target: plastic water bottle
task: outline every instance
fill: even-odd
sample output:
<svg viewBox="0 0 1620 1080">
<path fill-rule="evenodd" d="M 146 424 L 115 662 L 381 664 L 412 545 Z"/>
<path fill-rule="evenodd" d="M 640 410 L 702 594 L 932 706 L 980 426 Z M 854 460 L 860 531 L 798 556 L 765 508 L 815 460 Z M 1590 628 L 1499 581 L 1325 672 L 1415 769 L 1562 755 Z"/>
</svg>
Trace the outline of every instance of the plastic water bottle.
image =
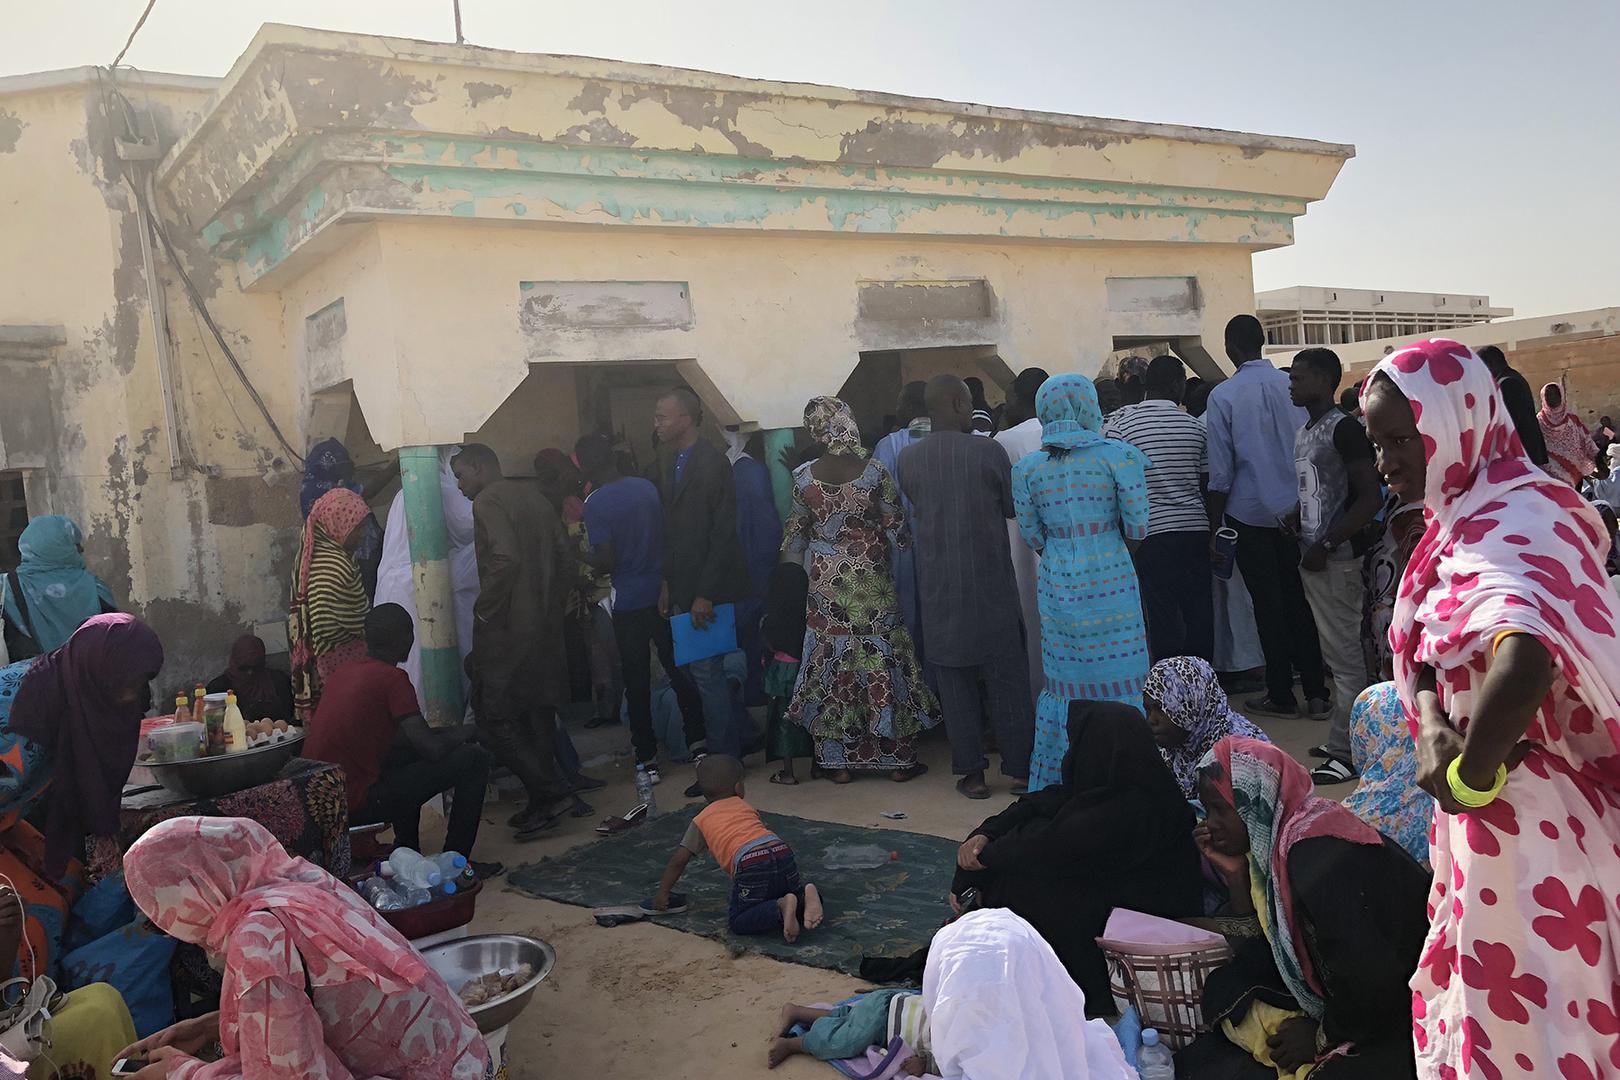
<svg viewBox="0 0 1620 1080">
<path fill-rule="evenodd" d="M 430 859 L 437 867 L 441 875 L 441 881 L 448 883 L 457 882 L 464 874 L 468 865 L 468 859 L 459 853 L 451 851 L 444 851 Z"/>
<path fill-rule="evenodd" d="M 387 859 L 385 872 L 400 888 L 431 889 L 444 879 L 437 865 L 411 848 L 395 848 Z"/>
<path fill-rule="evenodd" d="M 1141 1080 L 1175 1080 L 1176 1076 L 1173 1055 L 1170 1049 L 1161 1042 L 1158 1030 L 1151 1028 L 1147 1028 L 1142 1031 L 1142 1047 L 1138 1061 L 1138 1072 Z"/>
<path fill-rule="evenodd" d="M 637 801 L 647 807 L 646 816 L 649 820 L 658 816 L 653 783 L 644 764 L 636 766 L 635 786 Z"/>
<path fill-rule="evenodd" d="M 402 896 L 394 890 L 390 882 L 384 877 L 371 877 L 362 882 L 360 889 L 361 894 L 373 908 L 379 911 L 391 911 L 400 910 L 407 906 Z"/>
</svg>

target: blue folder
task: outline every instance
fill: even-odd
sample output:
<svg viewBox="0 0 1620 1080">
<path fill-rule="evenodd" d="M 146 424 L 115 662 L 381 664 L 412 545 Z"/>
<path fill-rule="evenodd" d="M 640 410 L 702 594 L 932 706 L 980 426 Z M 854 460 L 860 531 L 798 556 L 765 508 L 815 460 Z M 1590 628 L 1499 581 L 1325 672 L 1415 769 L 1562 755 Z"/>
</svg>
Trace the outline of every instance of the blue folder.
<svg viewBox="0 0 1620 1080">
<path fill-rule="evenodd" d="M 679 666 L 725 654 L 737 650 L 735 606 L 728 603 L 714 606 L 714 620 L 705 629 L 699 630 L 694 627 L 690 613 L 684 613 L 673 616 L 670 622 L 674 648 L 675 663 Z"/>
</svg>

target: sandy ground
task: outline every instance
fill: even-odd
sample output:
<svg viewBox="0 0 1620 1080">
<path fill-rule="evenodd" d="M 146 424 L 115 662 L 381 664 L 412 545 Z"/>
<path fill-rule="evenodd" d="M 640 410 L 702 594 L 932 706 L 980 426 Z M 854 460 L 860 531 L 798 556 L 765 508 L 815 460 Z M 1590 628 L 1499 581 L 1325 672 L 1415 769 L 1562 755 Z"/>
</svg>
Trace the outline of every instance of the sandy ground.
<svg viewBox="0 0 1620 1080">
<path fill-rule="evenodd" d="M 485 887 L 472 931 L 522 933 L 545 939 L 558 951 L 557 967 L 510 1031 L 508 1049 L 511 1080 L 550 1080 L 587 1075 L 607 1080 L 731 1080 L 769 1075 L 788 1079 L 837 1076 L 823 1064 L 800 1056 L 772 1073 L 765 1068 L 765 1048 L 782 1003 L 837 1000 L 866 985 L 854 977 L 748 954 L 735 957 L 724 943 L 647 923 L 608 929 L 596 927 L 586 909 L 527 897 L 508 888 L 502 879 Z M 923 758 L 932 766 L 928 774 L 903 786 L 884 778 L 864 779 L 842 788 L 823 781 L 788 787 L 771 785 L 757 755 L 750 763 L 747 798 L 759 808 L 813 819 L 906 830 L 960 838 L 1011 800 L 1006 778 L 991 776 L 992 800 L 974 803 L 956 794 L 944 738 L 936 734 L 924 743 Z M 590 796 L 597 816 L 563 824 L 555 834 L 527 844 L 513 843 L 503 823 L 515 806 L 510 802 L 488 806 L 477 855 L 515 867 L 601 839 L 591 830 L 599 818 L 635 803 L 627 735 L 618 729 L 586 733 L 571 725 L 591 774 L 609 781 L 609 787 Z M 1327 737 L 1324 723 L 1265 721 L 1274 739 L 1304 761 L 1308 746 Z M 671 765 L 658 792 L 661 807 L 679 806 L 691 769 Z M 424 820 L 425 846 L 434 851 L 439 832 Z M 908 819 L 894 822 L 879 816 L 887 810 L 904 810 Z M 1348 784 L 1323 794 L 1347 794 Z"/>
</svg>

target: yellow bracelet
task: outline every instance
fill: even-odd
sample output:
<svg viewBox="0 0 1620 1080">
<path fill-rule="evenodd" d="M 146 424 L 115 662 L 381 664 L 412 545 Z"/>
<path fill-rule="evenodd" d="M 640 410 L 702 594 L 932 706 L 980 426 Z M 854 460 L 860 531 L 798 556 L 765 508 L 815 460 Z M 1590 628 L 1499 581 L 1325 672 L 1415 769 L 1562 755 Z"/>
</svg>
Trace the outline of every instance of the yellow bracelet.
<svg viewBox="0 0 1620 1080">
<path fill-rule="evenodd" d="M 1472 789 L 1460 776 L 1460 763 L 1461 759 L 1460 755 L 1451 760 L 1446 770 L 1446 776 L 1450 790 L 1455 801 L 1466 808 L 1473 809 L 1484 807 L 1496 799 L 1505 785 L 1507 774 L 1506 764 L 1500 764 L 1492 786 L 1486 790 Z"/>
</svg>

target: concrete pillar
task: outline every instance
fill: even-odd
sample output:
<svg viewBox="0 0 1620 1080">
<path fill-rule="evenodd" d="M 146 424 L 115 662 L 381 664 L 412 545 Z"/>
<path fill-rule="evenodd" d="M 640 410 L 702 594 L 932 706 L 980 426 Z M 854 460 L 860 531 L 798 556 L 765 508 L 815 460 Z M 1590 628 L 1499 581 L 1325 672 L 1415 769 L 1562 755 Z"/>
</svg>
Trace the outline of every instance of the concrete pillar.
<svg viewBox="0 0 1620 1080">
<path fill-rule="evenodd" d="M 791 509 L 792 474 L 780 462 L 781 450 L 793 447 L 795 440 L 795 428 L 767 429 L 763 431 L 764 454 L 772 485 L 774 502 L 782 520 L 786 521 Z"/>
<path fill-rule="evenodd" d="M 434 446 L 408 446 L 398 449 L 416 603 L 416 633 L 421 652 L 422 688 L 424 716 L 432 727 L 460 725 L 464 717 L 461 668 L 448 557 L 448 540 L 441 495 L 439 448 Z"/>
</svg>

